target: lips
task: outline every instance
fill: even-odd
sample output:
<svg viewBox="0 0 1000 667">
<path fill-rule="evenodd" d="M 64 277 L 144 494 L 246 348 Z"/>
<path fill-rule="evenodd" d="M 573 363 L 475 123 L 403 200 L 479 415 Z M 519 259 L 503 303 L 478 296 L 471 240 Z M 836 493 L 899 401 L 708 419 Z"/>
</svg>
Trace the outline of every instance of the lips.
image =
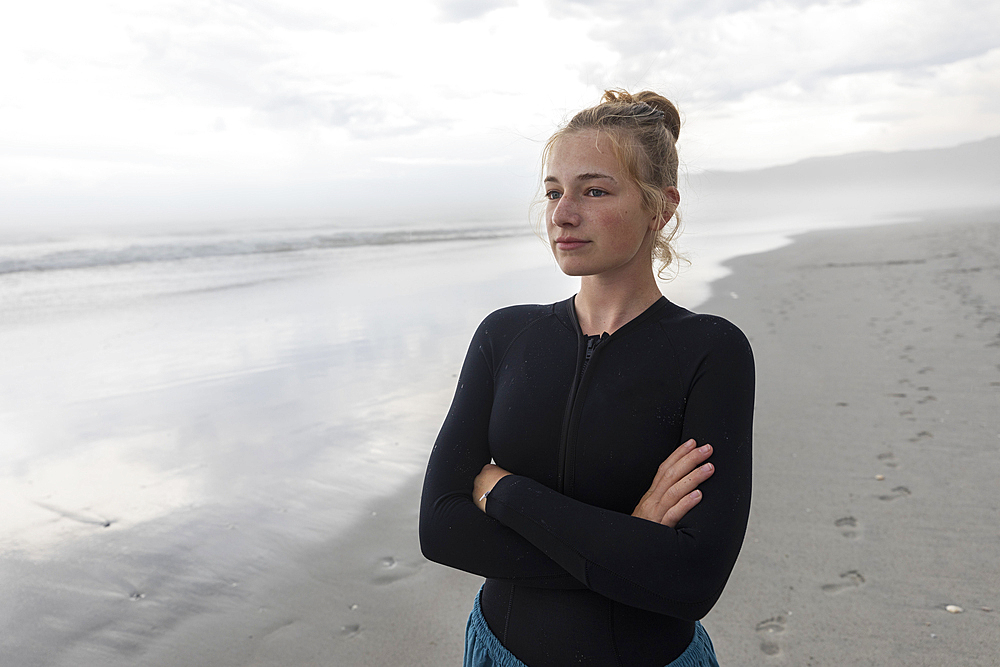
<svg viewBox="0 0 1000 667">
<path fill-rule="evenodd" d="M 572 237 L 560 237 L 555 240 L 556 248 L 560 250 L 573 250 L 584 246 L 590 242 L 588 241 Z"/>
</svg>

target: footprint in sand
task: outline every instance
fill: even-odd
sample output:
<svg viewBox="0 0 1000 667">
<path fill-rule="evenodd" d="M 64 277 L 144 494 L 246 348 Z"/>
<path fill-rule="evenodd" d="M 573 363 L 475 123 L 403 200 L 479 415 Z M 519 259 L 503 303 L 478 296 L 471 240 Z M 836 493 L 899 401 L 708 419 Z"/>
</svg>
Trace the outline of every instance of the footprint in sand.
<svg viewBox="0 0 1000 667">
<path fill-rule="evenodd" d="M 895 458 L 893 452 L 885 452 L 878 455 L 877 459 L 882 462 L 885 466 L 893 468 L 898 467 L 899 463 Z"/>
<path fill-rule="evenodd" d="M 859 537 L 860 528 L 859 523 L 855 517 L 851 516 L 847 516 L 836 520 L 834 523 L 836 527 L 840 528 L 843 536 L 849 539 L 855 539 Z"/>
<path fill-rule="evenodd" d="M 893 488 L 889 494 L 878 495 L 878 499 L 885 501 L 891 501 L 911 495 L 911 491 L 905 486 L 898 486 Z"/>
<path fill-rule="evenodd" d="M 933 434 L 926 430 L 920 432 L 913 437 L 909 438 L 909 442 L 917 442 L 929 438 L 933 438 Z"/>
<path fill-rule="evenodd" d="M 821 587 L 824 592 L 834 594 L 859 587 L 864 584 L 865 580 L 862 574 L 856 570 L 851 570 L 839 575 L 842 581 L 838 583 L 825 584 Z"/>
<path fill-rule="evenodd" d="M 90 515 L 57 507 L 37 500 L 34 504 L 42 508 L 52 512 L 64 518 L 81 523 L 99 526 L 106 528 L 112 526 L 113 520 L 95 515 Z"/>
<path fill-rule="evenodd" d="M 760 640 L 760 650 L 765 654 L 771 656 L 779 654 L 781 650 L 780 644 L 778 640 L 780 634 L 784 632 L 787 621 L 785 615 L 779 615 L 760 622 L 756 626 L 756 631 Z"/>
<path fill-rule="evenodd" d="M 371 583 L 378 585 L 390 584 L 413 575 L 417 572 L 420 566 L 405 563 L 398 561 L 394 556 L 388 556 L 378 559 L 375 568 L 375 573 Z"/>
</svg>

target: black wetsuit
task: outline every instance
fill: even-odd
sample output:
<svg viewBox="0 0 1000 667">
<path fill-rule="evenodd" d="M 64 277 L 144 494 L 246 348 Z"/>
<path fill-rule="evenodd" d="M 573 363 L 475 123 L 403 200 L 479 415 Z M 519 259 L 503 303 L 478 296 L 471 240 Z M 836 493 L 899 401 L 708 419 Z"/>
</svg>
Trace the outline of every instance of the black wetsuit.
<svg viewBox="0 0 1000 667">
<path fill-rule="evenodd" d="M 420 540 L 428 559 L 486 577 L 481 602 L 487 623 L 506 648 L 530 667 L 562 667 L 569 664 L 662 667 L 682 652 L 693 637 L 694 621 L 704 616 L 720 596 L 741 548 L 750 507 L 754 373 L 751 349 L 742 331 L 720 317 L 694 314 L 662 298 L 609 337 L 584 337 L 576 320 L 572 299 L 547 306 L 516 306 L 497 311 L 485 319 L 474 336 L 459 379 L 457 391 L 430 458 L 421 501 Z M 663 461 L 688 438 L 713 445 L 714 475 L 701 485 L 703 499 L 674 529 L 630 515 Z M 489 495 L 484 514 L 471 499 L 474 478 L 491 459 L 512 474 L 500 480 Z"/>
</svg>

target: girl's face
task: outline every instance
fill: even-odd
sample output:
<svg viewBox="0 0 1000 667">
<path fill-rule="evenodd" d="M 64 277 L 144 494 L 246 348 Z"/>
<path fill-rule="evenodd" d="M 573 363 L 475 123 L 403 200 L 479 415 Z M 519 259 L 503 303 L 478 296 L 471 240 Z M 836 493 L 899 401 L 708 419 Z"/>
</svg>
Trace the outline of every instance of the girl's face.
<svg viewBox="0 0 1000 667">
<path fill-rule="evenodd" d="M 564 273 L 574 276 L 630 276 L 650 272 L 652 267 L 651 252 L 655 231 L 662 226 L 661 217 L 651 213 L 643 206 L 639 188 L 622 170 L 607 138 L 595 130 L 569 134 L 561 138 L 553 145 L 546 164 L 543 183 L 547 200 L 545 215 L 547 233 L 555 259 Z"/>
</svg>

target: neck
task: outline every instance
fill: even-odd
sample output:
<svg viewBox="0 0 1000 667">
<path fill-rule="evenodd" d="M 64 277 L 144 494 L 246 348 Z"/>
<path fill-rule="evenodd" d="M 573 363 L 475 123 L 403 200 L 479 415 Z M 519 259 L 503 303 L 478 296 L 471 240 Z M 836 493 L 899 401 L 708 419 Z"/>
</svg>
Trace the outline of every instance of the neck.
<svg viewBox="0 0 1000 667">
<path fill-rule="evenodd" d="M 574 301 L 577 319 L 584 335 L 596 335 L 604 332 L 613 333 L 619 328 L 642 313 L 660 298 L 661 295 L 651 269 L 643 277 L 627 281 L 608 279 L 604 275 L 586 276 L 582 278 L 581 288 Z"/>
</svg>

